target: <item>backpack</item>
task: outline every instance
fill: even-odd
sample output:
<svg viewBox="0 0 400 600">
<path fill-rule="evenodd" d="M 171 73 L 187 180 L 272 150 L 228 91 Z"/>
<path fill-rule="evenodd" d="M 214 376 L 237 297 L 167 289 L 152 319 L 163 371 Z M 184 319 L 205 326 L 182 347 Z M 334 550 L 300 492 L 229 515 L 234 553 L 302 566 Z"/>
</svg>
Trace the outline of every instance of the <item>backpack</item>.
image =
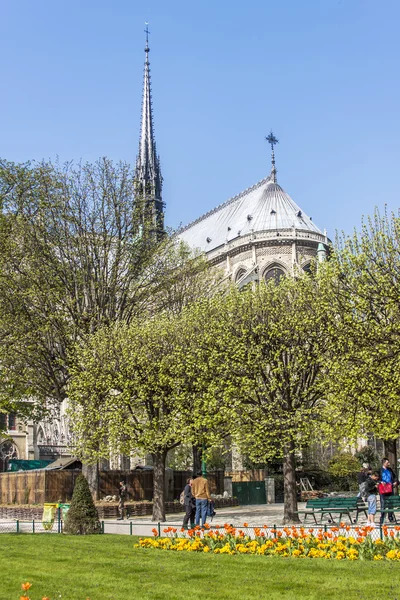
<svg viewBox="0 0 400 600">
<path fill-rule="evenodd" d="M 363 498 L 365 498 L 367 495 L 367 481 L 361 483 L 359 487 L 360 496 Z"/>
<path fill-rule="evenodd" d="M 185 494 L 184 490 L 183 490 L 180 495 L 179 499 L 179 503 L 182 505 L 184 505 L 185 501 Z"/>
</svg>

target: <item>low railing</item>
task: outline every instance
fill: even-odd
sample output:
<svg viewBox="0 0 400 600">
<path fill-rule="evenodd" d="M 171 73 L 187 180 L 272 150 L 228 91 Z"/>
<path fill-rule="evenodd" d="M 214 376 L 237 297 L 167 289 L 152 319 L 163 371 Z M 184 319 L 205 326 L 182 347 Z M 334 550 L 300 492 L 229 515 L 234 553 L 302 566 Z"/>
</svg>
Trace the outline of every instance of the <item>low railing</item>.
<svg viewBox="0 0 400 600">
<path fill-rule="evenodd" d="M 180 526 L 159 522 L 146 522 L 127 520 L 119 522 L 102 520 L 101 525 L 101 533 L 108 534 L 119 534 L 143 537 L 201 537 L 210 532 L 224 534 L 229 533 L 233 536 L 240 537 L 273 539 L 278 538 L 296 537 L 312 535 L 328 540 L 340 536 L 358 538 L 367 536 L 374 540 L 382 540 L 386 537 L 400 537 L 400 526 L 393 524 L 387 524 L 379 525 L 373 528 L 363 525 L 346 524 L 305 527 L 301 525 L 286 526 L 278 525 L 247 525 L 239 526 L 212 524 L 206 524 L 205 528 L 195 528 L 191 530 L 184 529 Z M 63 533 L 64 521 L 58 518 L 52 523 L 48 523 L 34 519 L 29 521 L 17 520 L 11 521 L 0 521 L 0 533 L 15 533 L 46 534 Z"/>
</svg>

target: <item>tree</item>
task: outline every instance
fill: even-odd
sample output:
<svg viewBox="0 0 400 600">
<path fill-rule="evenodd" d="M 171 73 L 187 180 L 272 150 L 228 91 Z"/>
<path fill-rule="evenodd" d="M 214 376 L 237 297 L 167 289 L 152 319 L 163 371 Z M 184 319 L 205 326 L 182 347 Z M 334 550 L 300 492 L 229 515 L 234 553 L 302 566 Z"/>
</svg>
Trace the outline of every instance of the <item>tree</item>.
<svg viewBox="0 0 400 600">
<path fill-rule="evenodd" d="M 330 260 L 321 270 L 325 273 L 327 285 L 323 287 L 326 312 L 329 317 L 329 375 L 326 381 L 327 392 L 334 399 L 328 419 L 330 423 L 329 435 L 334 435 L 355 440 L 360 434 L 372 434 L 385 440 L 385 451 L 392 462 L 396 463 L 395 440 L 398 436 L 400 427 L 400 236 L 400 219 L 394 215 L 380 215 L 377 210 L 373 217 L 364 222 L 361 232 L 340 238 Z"/>
<path fill-rule="evenodd" d="M 97 512 L 92 498 L 86 478 L 81 474 L 76 479 L 70 507 L 66 516 L 64 528 L 65 532 L 77 535 L 88 534 L 96 534 L 101 532 L 101 527 Z"/>
<path fill-rule="evenodd" d="M 297 279 L 287 278 L 280 281 L 279 286 L 272 283 L 240 292 L 234 289 L 223 299 L 217 320 L 209 325 L 219 342 L 210 349 L 219 387 L 223 392 L 233 438 L 242 450 L 252 461 L 263 462 L 276 457 L 282 457 L 284 461 L 284 487 L 285 497 L 284 522 L 298 521 L 295 472 L 295 453 L 305 440 L 309 440 L 318 433 L 324 401 L 324 391 L 320 381 L 324 363 L 325 334 L 323 313 L 319 310 L 319 285 L 318 278 L 303 276 Z"/>
<path fill-rule="evenodd" d="M 93 164 L 59 166 L 48 163 L 18 165 L 0 160 L 0 329 L 0 358 L 2 381 L 0 388 L 0 406 L 27 415 L 42 416 L 65 398 L 74 347 L 99 328 L 118 322 L 128 323 L 139 315 L 150 315 L 168 304 L 176 310 L 194 290 L 190 291 L 188 281 L 193 281 L 193 274 L 205 272 L 205 260 L 200 256 L 196 256 L 174 238 L 166 235 L 161 242 L 157 241 L 143 218 L 143 202 L 133 194 L 134 176 L 127 164 L 102 159 Z"/>
<path fill-rule="evenodd" d="M 230 358 L 225 347 L 224 328 L 226 316 L 226 302 L 229 295 L 230 286 L 218 285 L 213 294 L 207 294 L 196 302 L 186 305 L 179 316 L 180 343 L 175 346 L 175 379 L 182 409 L 182 419 L 186 426 L 185 442 L 191 442 L 193 447 L 193 472 L 199 471 L 203 461 L 212 461 L 215 454 L 226 449 L 226 444 L 231 432 L 233 415 L 231 401 L 227 394 L 227 382 L 225 374 L 229 368 L 226 361 Z"/>
<path fill-rule="evenodd" d="M 146 321 L 135 319 L 129 325 L 121 324 L 100 330 L 88 338 L 86 345 L 77 349 L 77 360 L 69 386 L 70 412 L 73 416 L 72 429 L 75 436 L 75 453 L 88 461 L 109 456 L 110 451 L 128 455 L 135 450 L 152 454 L 154 474 L 153 520 L 165 520 L 165 462 L 168 451 L 178 446 L 185 437 L 185 425 L 175 377 L 175 346 L 179 344 L 180 330 L 176 325 L 177 320 L 168 315 L 162 315 Z"/>
</svg>

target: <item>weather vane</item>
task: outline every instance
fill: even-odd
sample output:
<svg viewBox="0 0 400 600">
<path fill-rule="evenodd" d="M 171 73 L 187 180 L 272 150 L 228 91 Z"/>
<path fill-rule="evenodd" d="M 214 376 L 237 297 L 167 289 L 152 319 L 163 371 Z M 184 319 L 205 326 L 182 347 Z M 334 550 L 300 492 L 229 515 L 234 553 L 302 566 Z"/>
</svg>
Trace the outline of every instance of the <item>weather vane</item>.
<svg viewBox="0 0 400 600">
<path fill-rule="evenodd" d="M 272 164 L 271 175 L 272 180 L 275 184 L 276 180 L 276 174 L 275 161 L 274 146 L 279 143 L 279 141 L 275 136 L 271 129 L 270 134 L 264 139 L 270 144 L 271 148 L 271 162 Z"/>
</svg>

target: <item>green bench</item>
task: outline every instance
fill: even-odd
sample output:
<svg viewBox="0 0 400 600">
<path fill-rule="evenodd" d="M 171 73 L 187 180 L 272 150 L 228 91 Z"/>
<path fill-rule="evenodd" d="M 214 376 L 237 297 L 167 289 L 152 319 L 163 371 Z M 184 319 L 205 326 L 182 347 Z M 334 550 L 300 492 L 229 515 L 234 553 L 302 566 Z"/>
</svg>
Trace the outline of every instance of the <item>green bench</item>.
<svg viewBox="0 0 400 600">
<path fill-rule="evenodd" d="M 361 498 L 357 497 L 343 498 L 345 497 L 326 497 L 328 498 L 323 498 L 308 500 L 305 509 L 297 512 L 300 515 L 304 515 L 304 524 L 310 515 L 314 520 L 315 524 L 318 524 L 317 517 L 319 517 L 319 523 L 322 523 L 323 518 L 328 516 L 333 523 L 334 519 L 334 515 L 338 515 L 340 523 L 343 516 L 347 516 L 351 523 L 358 523 L 358 518 L 360 513 L 364 513 L 367 517 L 367 505 Z M 353 522 L 352 516 L 354 516 L 354 520 Z"/>
<path fill-rule="evenodd" d="M 396 512 L 400 512 L 400 496 L 386 496 L 384 502 L 384 510 L 379 511 L 382 513 L 388 514 L 389 513 L 393 513 L 396 525 L 397 523 Z"/>
</svg>

